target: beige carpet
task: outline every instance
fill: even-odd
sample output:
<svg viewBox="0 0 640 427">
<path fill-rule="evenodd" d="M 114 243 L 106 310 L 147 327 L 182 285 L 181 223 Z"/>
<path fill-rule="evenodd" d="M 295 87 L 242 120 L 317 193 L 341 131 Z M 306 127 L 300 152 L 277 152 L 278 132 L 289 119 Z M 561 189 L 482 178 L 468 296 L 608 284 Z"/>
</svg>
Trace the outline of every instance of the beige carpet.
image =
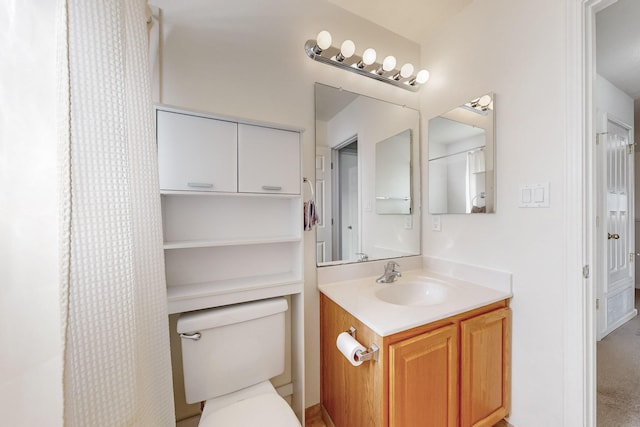
<svg viewBox="0 0 640 427">
<path fill-rule="evenodd" d="M 640 427 L 640 315 L 631 320 L 607 336 L 597 344 L 597 427 Z M 636 289 L 635 301 L 638 308 L 640 300 L 640 291 Z"/>
</svg>

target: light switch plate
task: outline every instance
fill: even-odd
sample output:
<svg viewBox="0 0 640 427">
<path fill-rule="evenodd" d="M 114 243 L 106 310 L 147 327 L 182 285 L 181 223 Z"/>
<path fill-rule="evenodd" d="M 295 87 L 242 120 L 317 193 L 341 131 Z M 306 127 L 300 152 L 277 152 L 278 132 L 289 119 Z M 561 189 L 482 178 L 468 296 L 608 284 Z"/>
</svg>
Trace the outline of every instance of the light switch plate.
<svg viewBox="0 0 640 427">
<path fill-rule="evenodd" d="M 413 223 L 412 216 L 410 215 L 406 215 L 404 219 L 404 228 L 407 229 L 412 229 L 413 227 Z"/>
<path fill-rule="evenodd" d="M 550 206 L 549 182 L 543 183 L 522 185 L 519 190 L 519 207 L 528 208 L 542 208 Z"/>
<path fill-rule="evenodd" d="M 432 218 L 432 230 L 440 232 L 441 230 L 441 220 L 440 215 L 433 215 Z"/>
</svg>

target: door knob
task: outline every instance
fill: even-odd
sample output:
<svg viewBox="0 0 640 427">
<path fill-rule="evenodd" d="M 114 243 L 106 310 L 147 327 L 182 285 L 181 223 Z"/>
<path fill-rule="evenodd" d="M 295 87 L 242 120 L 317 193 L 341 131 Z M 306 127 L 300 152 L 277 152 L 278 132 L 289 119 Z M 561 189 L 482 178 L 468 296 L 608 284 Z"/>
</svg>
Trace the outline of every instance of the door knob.
<svg viewBox="0 0 640 427">
<path fill-rule="evenodd" d="M 619 234 L 614 234 L 608 233 L 608 239 L 611 240 L 609 239 L 614 239 L 616 240 L 620 238 Z"/>
</svg>

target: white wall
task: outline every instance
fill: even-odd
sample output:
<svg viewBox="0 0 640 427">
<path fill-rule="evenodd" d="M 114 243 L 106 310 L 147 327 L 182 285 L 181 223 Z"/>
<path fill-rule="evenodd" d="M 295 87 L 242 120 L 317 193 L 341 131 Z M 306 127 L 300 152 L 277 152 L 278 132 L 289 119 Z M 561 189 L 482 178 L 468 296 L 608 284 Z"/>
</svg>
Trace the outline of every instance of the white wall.
<svg viewBox="0 0 640 427">
<path fill-rule="evenodd" d="M 606 132 L 606 121 L 603 115 L 607 114 L 611 117 L 633 127 L 634 125 L 634 101 L 630 96 L 615 86 L 601 75 L 596 75 L 596 111 L 597 117 L 596 132 Z"/>
<path fill-rule="evenodd" d="M 233 2 L 229 0 L 196 0 L 185 2 L 170 0 L 151 0 L 152 4 L 159 6 L 163 15 L 161 101 L 168 104 L 222 114 L 306 128 L 303 134 L 303 176 L 313 177 L 315 173 L 314 100 L 314 83 L 318 82 L 418 109 L 419 94 L 401 90 L 389 85 L 313 61 L 304 53 L 304 43 L 324 28 L 334 35 L 334 46 L 347 38 L 353 39 L 360 54 L 365 47 L 373 46 L 382 55 L 394 54 L 399 60 L 419 64 L 420 50 L 418 45 L 368 22 L 324 1 L 273 0 L 268 2 Z M 306 407 L 319 403 L 319 296 L 316 284 L 315 249 L 315 232 L 305 232 L 304 236 L 305 258 L 305 323 Z"/>
<path fill-rule="evenodd" d="M 530 2 L 503 0 L 476 0 L 452 20 L 432 39 L 424 42 L 422 50 L 423 65 L 431 71 L 431 80 L 422 91 L 421 113 L 425 129 L 428 119 L 491 90 L 496 93 L 496 168 L 497 186 L 496 213 L 485 215 L 441 215 L 442 232 L 431 232 L 431 216 L 424 215 L 423 254 L 513 272 L 513 383 L 511 423 L 519 427 L 562 426 L 564 419 L 564 386 L 563 345 L 566 243 L 564 221 L 566 207 L 564 202 L 565 96 L 565 3 L 552 0 Z M 518 208 L 519 185 L 550 182 L 551 207 L 543 209 Z"/>
<path fill-rule="evenodd" d="M 25 0 L 18 2 L 1 2 L 0 7 L 0 49 L 2 56 L 0 63 L 0 344 L 0 403 L 1 425 L 50 426 L 62 425 L 62 347 L 61 343 L 58 262 L 57 148 L 55 107 L 56 79 L 55 71 L 56 57 L 56 2 Z"/>
</svg>

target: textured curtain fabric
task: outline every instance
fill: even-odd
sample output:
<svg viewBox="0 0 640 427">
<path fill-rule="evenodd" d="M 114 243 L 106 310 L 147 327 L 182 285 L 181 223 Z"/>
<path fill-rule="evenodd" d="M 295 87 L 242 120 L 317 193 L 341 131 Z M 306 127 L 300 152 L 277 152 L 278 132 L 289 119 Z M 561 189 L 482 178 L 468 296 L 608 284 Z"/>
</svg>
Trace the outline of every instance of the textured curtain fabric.
<svg viewBox="0 0 640 427">
<path fill-rule="evenodd" d="M 64 361 L 64 425 L 69 426 L 175 426 L 169 345 L 160 206 L 150 87 L 145 5 L 144 0 L 103 0 L 99 1 L 59 0 L 59 63 L 61 198 L 61 300 L 63 315 Z"/>
</svg>

